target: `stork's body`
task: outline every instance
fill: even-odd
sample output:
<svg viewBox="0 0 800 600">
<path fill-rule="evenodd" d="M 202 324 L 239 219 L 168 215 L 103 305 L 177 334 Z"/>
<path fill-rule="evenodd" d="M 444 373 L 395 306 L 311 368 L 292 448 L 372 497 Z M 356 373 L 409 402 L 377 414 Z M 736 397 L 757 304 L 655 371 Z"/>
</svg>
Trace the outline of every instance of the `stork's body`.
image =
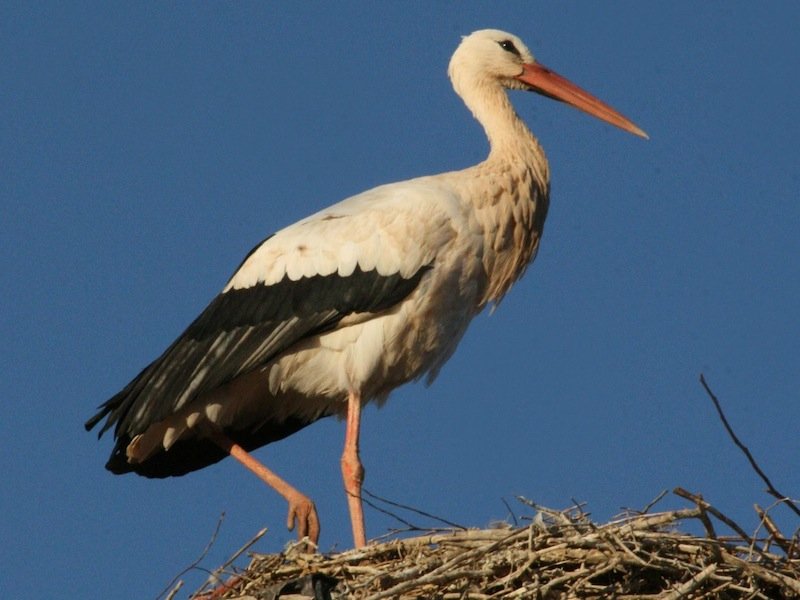
<svg viewBox="0 0 800 600">
<path fill-rule="evenodd" d="M 455 88 L 486 130 L 492 148 L 487 160 L 473 168 L 377 187 L 332 206 L 276 233 L 253 249 L 220 294 L 187 330 L 155 361 L 105 405 L 87 428 L 109 414 L 104 430 L 114 425 L 117 442 L 107 468 L 156 477 L 184 474 L 233 455 L 279 491 L 290 504 L 289 524 L 298 523 L 298 533 L 317 541 L 318 525 L 313 502 L 254 460 L 246 452 L 282 438 L 325 416 L 340 415 L 348 422 L 342 465 L 357 547 L 365 542 L 359 492 L 364 471 L 357 453 L 361 405 L 369 401 L 382 402 L 398 385 L 425 376 L 431 381 L 455 349 L 470 321 L 487 303 L 499 301 L 536 254 L 548 206 L 549 168 L 539 144 L 515 113 L 503 88 L 535 89 L 554 96 L 553 82 L 575 93 L 562 79 L 536 64 L 518 37 L 489 29 L 467 37 L 451 60 L 450 75 Z M 643 132 L 592 97 L 561 98 L 639 135 Z"/>
</svg>

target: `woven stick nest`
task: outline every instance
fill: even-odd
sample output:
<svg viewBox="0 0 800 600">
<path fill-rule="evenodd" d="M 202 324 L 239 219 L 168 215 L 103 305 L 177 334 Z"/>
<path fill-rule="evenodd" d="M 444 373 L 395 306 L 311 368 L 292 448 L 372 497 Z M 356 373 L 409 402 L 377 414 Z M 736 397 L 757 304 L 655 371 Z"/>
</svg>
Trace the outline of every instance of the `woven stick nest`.
<svg viewBox="0 0 800 600">
<path fill-rule="evenodd" d="M 698 496 L 680 489 L 675 493 L 694 502 L 694 507 L 671 511 L 629 513 L 606 524 L 594 524 L 580 506 L 557 512 L 524 500 L 536 512 L 527 526 L 440 532 L 372 544 L 364 548 L 331 555 L 309 554 L 296 545 L 279 554 L 255 554 L 245 571 L 232 574 L 226 583 L 212 590 L 200 590 L 195 597 L 250 600 L 401 599 L 420 598 L 443 599 L 603 599 L 630 600 L 725 599 L 764 599 L 800 598 L 800 551 L 797 534 L 790 539 L 780 533 L 765 511 L 760 511 L 762 538 L 749 537 L 737 525 Z M 702 537 L 680 532 L 680 528 L 698 520 L 706 531 Z M 728 538 L 717 536 L 713 521 L 721 522 L 737 534 Z"/>
<path fill-rule="evenodd" d="M 677 487 L 673 493 L 691 502 L 690 508 L 653 513 L 651 509 L 667 492 L 661 494 L 642 511 L 630 511 L 604 525 L 594 523 L 580 505 L 559 512 L 520 498 L 534 513 L 526 527 L 503 525 L 488 529 L 466 529 L 410 507 L 366 493 L 374 499 L 453 526 L 452 530 L 427 531 L 425 535 L 371 544 L 364 548 L 328 555 L 306 553 L 306 543 L 296 543 L 280 554 L 252 554 L 251 564 L 241 572 L 230 566 L 267 531 L 263 530 L 212 573 L 205 585 L 190 597 L 199 600 L 237 599 L 242 600 L 365 600 L 425 598 L 441 600 L 494 599 L 578 600 L 583 599 L 643 600 L 751 600 L 800 599 L 800 528 L 790 536 L 784 535 L 769 514 L 771 509 L 781 505 L 800 519 L 800 505 L 775 488 L 746 445 L 737 436 L 724 413 L 720 402 L 701 374 L 700 381 L 734 444 L 741 450 L 775 502 L 767 511 L 755 505 L 760 525 L 753 536 L 698 495 Z M 158 597 L 173 600 L 183 586 L 182 575 L 199 567 L 216 538 L 222 518 L 207 547 L 194 563 L 177 576 Z M 365 502 L 419 532 L 419 528 L 364 498 Z M 702 536 L 685 532 L 699 522 L 702 526 Z M 730 530 L 734 535 L 719 536 L 714 523 Z"/>
</svg>

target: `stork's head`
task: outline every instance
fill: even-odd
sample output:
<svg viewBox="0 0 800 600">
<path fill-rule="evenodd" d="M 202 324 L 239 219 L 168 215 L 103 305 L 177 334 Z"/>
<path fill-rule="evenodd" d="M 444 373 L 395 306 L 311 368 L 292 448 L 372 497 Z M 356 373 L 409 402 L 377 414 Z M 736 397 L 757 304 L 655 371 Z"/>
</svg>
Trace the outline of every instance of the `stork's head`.
<svg viewBox="0 0 800 600">
<path fill-rule="evenodd" d="M 499 30 L 487 29 L 475 32 L 463 38 L 461 43 L 453 55 L 449 67 L 449 74 L 454 83 L 463 78 L 485 82 L 493 81 L 511 89 L 525 89 L 525 85 L 517 79 L 522 72 L 524 64 L 534 64 L 535 61 L 531 53 L 519 37 Z"/>
<path fill-rule="evenodd" d="M 522 40 L 515 35 L 498 30 L 488 29 L 476 31 L 465 37 L 451 58 L 448 73 L 457 92 L 463 96 L 471 89 L 504 87 L 510 89 L 533 91 L 550 98 L 564 102 L 589 114 L 641 137 L 647 138 L 646 133 L 614 109 L 558 74 L 537 62 Z"/>
</svg>

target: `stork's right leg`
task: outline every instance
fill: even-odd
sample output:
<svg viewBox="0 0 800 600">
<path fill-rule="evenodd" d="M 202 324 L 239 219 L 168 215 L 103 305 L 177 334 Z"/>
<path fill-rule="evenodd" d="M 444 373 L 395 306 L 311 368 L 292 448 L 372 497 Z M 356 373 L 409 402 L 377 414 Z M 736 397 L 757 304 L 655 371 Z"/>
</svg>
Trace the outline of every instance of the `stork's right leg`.
<svg viewBox="0 0 800 600">
<path fill-rule="evenodd" d="M 286 500 L 289 506 L 287 521 L 287 527 L 290 531 L 297 527 L 298 540 L 307 536 L 316 548 L 318 543 L 320 530 L 319 521 L 314 503 L 310 499 L 254 458 L 240 446 L 219 431 L 210 439 L 276 491 Z"/>
<path fill-rule="evenodd" d="M 364 468 L 359 456 L 359 441 L 361 406 L 361 397 L 359 393 L 351 391 L 348 398 L 348 407 L 346 425 L 346 432 L 344 449 L 341 460 L 341 464 L 345 490 L 347 495 L 355 548 L 360 548 L 366 545 L 366 541 L 363 510 L 361 494 L 364 477 Z"/>
</svg>

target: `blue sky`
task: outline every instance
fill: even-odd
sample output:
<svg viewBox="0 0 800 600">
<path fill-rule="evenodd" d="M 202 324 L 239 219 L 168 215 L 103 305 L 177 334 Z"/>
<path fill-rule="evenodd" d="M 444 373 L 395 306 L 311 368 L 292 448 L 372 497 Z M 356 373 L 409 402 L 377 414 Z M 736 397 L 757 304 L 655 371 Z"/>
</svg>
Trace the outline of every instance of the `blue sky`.
<svg viewBox="0 0 800 600">
<path fill-rule="evenodd" d="M 489 26 L 522 36 L 538 59 L 619 109 L 651 134 L 647 143 L 539 95 L 515 93 L 513 101 L 549 153 L 553 200 L 539 257 L 493 315 L 481 314 L 432 388 L 414 384 L 398 390 L 384 409 L 365 411 L 362 446 L 367 490 L 474 527 L 505 517 L 516 493 L 558 509 L 580 499 L 600 521 L 679 485 L 700 493 L 750 531 L 756 528 L 752 503 L 770 504 L 762 485 L 726 436 L 697 379 L 702 371 L 722 400 L 731 422 L 781 491 L 800 497 L 800 317 L 800 92 L 796 64 L 800 51 L 800 9 L 794 3 L 516 3 L 263 4 L 259 3 L 5 3 L 0 11 L 0 245 L 4 290 L 0 298 L 0 334 L 5 341 L 0 503 L 4 597 L 152 598 L 203 550 L 222 512 L 227 516 L 204 566 L 212 569 L 263 526 L 270 530 L 254 549 L 275 552 L 289 540 L 283 501 L 232 460 L 182 478 L 160 481 L 113 476 L 102 469 L 112 442 L 84 432 L 81 423 L 173 340 L 219 290 L 246 251 L 267 234 L 327 205 L 374 185 L 467 166 L 484 159 L 488 144 L 446 79 L 446 65 L 462 34 Z M 344 424 L 326 420 L 256 455 L 316 500 L 322 522 L 322 549 L 347 548 L 352 543 L 339 469 Z M 367 508 L 367 536 L 379 536 L 397 523 Z M 790 532 L 799 525 L 787 512 L 775 514 Z M 204 579 L 196 571 L 187 576 L 190 591 Z M 671 496 L 662 507 L 683 506 Z"/>
</svg>

